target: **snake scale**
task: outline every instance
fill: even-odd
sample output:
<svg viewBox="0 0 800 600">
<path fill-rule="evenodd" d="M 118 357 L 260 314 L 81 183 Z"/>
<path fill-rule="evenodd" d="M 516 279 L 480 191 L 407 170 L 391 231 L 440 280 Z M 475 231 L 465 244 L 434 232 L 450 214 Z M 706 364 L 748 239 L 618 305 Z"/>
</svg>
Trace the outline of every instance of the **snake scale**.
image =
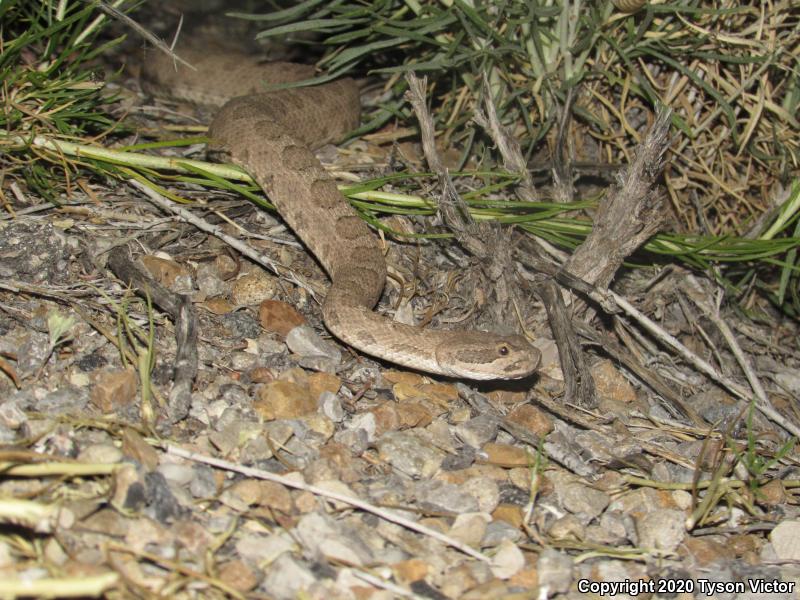
<svg viewBox="0 0 800 600">
<path fill-rule="evenodd" d="M 451 331 L 425 330 L 391 321 L 373 311 L 385 285 L 386 265 L 377 238 L 344 198 L 311 149 L 337 141 L 359 125 L 360 105 L 358 88 L 352 79 L 341 79 L 324 85 L 265 92 L 262 85 L 309 79 L 314 75 L 314 67 L 289 63 L 261 63 L 246 54 L 186 48 L 177 53 L 196 69 L 175 66 L 174 60 L 162 53 L 152 53 L 143 69 L 143 88 L 152 94 L 219 108 L 209 128 L 212 147 L 223 151 L 225 157 L 249 172 L 274 204 L 281 216 L 322 264 L 332 282 L 322 307 L 323 321 L 333 335 L 358 350 L 393 363 L 439 375 L 476 379 L 518 379 L 533 373 L 539 365 L 540 353 L 521 335 L 501 335 L 480 331 Z"/>
</svg>

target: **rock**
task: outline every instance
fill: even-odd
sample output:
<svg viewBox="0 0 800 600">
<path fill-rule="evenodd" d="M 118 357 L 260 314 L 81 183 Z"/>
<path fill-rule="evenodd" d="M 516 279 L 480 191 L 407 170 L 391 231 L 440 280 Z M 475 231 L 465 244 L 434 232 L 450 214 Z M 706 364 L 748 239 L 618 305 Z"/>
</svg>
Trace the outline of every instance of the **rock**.
<svg viewBox="0 0 800 600">
<path fill-rule="evenodd" d="M 437 449 L 430 446 L 429 442 L 419 433 L 415 431 L 391 431 L 382 435 L 376 442 L 380 459 L 390 464 L 396 469 L 410 477 L 419 478 L 429 478 L 438 470 L 444 457 L 443 453 Z M 477 503 L 473 506 L 472 511 L 477 510 Z"/>
<path fill-rule="evenodd" d="M 294 600 L 299 597 L 301 592 L 312 585 L 318 579 L 310 569 L 288 554 L 283 554 L 270 565 L 262 558 L 257 559 L 269 565 L 266 569 L 266 573 L 262 585 L 265 589 L 270 590 L 270 595 L 277 600 Z"/>
<path fill-rule="evenodd" d="M 560 487 L 558 492 L 563 506 L 572 513 L 578 515 L 587 522 L 600 515 L 610 503 L 610 497 L 604 492 L 582 484 L 577 482 L 573 482 Z"/>
<path fill-rule="evenodd" d="M 770 542 L 778 559 L 788 561 L 796 561 L 800 560 L 800 520 L 785 520 L 775 526 L 769 536 Z"/>
<path fill-rule="evenodd" d="M 132 428 L 126 427 L 122 433 L 122 451 L 123 455 L 137 462 L 142 465 L 148 470 L 154 470 L 158 465 L 159 459 L 157 451 L 145 441 L 143 437 Z"/>
<path fill-rule="evenodd" d="M 662 510 L 655 512 L 651 512 L 635 519 L 639 546 L 670 552 L 675 551 L 683 541 L 686 535 L 685 526 L 686 515 L 681 511 L 675 510 Z"/>
<path fill-rule="evenodd" d="M 105 414 L 112 413 L 130 404 L 135 400 L 137 388 L 137 378 L 134 368 L 130 367 L 124 370 L 107 371 L 96 374 L 90 397 L 92 404 Z"/>
<path fill-rule="evenodd" d="M 566 593 L 572 582 L 573 561 L 569 556 L 551 548 L 545 548 L 540 555 L 537 565 L 539 576 L 540 593 L 542 597 L 552 597 L 558 594 Z"/>
<path fill-rule="evenodd" d="M 523 427 L 538 437 L 543 438 L 553 430 L 554 426 L 552 420 L 547 414 L 530 404 L 521 404 L 513 409 L 507 416 L 507 420 Z"/>
<path fill-rule="evenodd" d="M 305 317 L 301 314 L 292 306 L 282 301 L 270 300 L 265 300 L 260 303 L 258 315 L 260 324 L 266 331 L 276 333 L 282 337 L 285 338 L 294 327 L 307 323 Z"/>
<path fill-rule="evenodd" d="M 407 586 L 417 581 L 423 580 L 428 574 L 428 563 L 422 559 L 413 558 L 392 564 L 391 568 L 395 578 L 400 585 Z"/>
<path fill-rule="evenodd" d="M 488 477 L 473 477 L 465 482 L 461 487 L 464 492 L 470 495 L 477 500 L 479 512 L 490 513 L 494 511 L 499 503 L 500 495 L 499 487 L 496 481 Z"/>
<path fill-rule="evenodd" d="M 265 384 L 257 391 L 257 398 L 253 404 L 253 409 L 266 420 L 290 419 L 316 412 L 317 408 L 317 399 L 312 397 L 308 389 L 291 382 L 277 380 Z"/>
<path fill-rule="evenodd" d="M 291 351 L 303 357 L 326 357 L 338 365 L 341 361 L 341 353 L 337 347 L 332 343 L 322 339 L 311 327 L 305 325 L 301 325 L 290 330 L 286 337 L 286 343 Z"/>
<path fill-rule="evenodd" d="M 254 589 L 258 583 L 258 576 L 247 564 L 240 560 L 232 560 L 220 565 L 218 569 L 218 578 L 231 588 L 239 592 L 245 593 Z"/>
<path fill-rule="evenodd" d="M 111 443 L 101 443 L 97 444 L 92 444 L 82 449 L 77 457 L 79 461 L 87 463 L 104 464 L 113 464 L 121 462 L 123 458 L 121 450 Z"/>
<path fill-rule="evenodd" d="M 530 452 L 523 448 L 506 444 L 492 443 L 487 443 L 482 448 L 483 452 L 487 455 L 486 462 L 492 464 L 508 467 L 521 466 L 529 466 L 533 464 L 534 458 Z"/>
<path fill-rule="evenodd" d="M 372 554 L 367 545 L 350 529 L 326 515 L 314 512 L 306 515 L 301 518 L 293 531 L 299 541 L 312 555 L 319 554 L 330 560 L 340 561 L 359 566 L 369 563 L 372 559 Z"/>
<path fill-rule="evenodd" d="M 254 271 L 238 278 L 234 283 L 231 290 L 231 301 L 238 306 L 254 306 L 259 304 L 265 300 L 274 298 L 280 289 L 276 278 L 268 275 L 262 271 Z"/>
<path fill-rule="evenodd" d="M 174 260 L 160 257 L 155 255 L 144 255 L 140 260 L 146 269 L 154 279 L 166 287 L 172 289 L 176 281 L 179 277 L 187 279 L 191 277 L 191 272 L 186 267 L 175 262 Z"/>
<path fill-rule="evenodd" d="M 493 520 L 497 521 L 501 521 L 506 523 L 517 529 L 521 528 L 523 521 L 523 514 L 520 506 L 512 504 L 499 504 L 492 513 Z"/>
<path fill-rule="evenodd" d="M 485 533 L 487 525 L 491 518 L 488 514 L 481 512 L 465 513 L 457 515 L 448 533 L 449 536 L 459 541 L 472 547 L 478 547 Z"/>
<path fill-rule="evenodd" d="M 338 396 L 328 391 L 324 391 L 319 395 L 320 411 L 334 423 L 340 423 L 344 420 L 346 413 Z"/>
<path fill-rule="evenodd" d="M 599 398 L 608 398 L 617 402 L 630 403 L 636 401 L 636 392 L 628 381 L 610 360 L 604 360 L 597 361 L 590 369 L 593 378 L 595 383 L 596 393 Z"/>
<path fill-rule="evenodd" d="M 525 566 L 525 558 L 520 549 L 513 543 L 509 541 L 504 541 L 499 545 L 497 550 L 492 557 L 490 565 L 491 570 L 494 576 L 503 579 L 508 579 L 515 574 Z"/>
<path fill-rule="evenodd" d="M 455 434 L 466 444 L 475 448 L 479 448 L 496 437 L 498 430 L 498 419 L 489 415 L 480 415 L 455 427 Z"/>
<path fill-rule="evenodd" d="M 158 470 L 165 478 L 170 485 L 177 487 L 184 487 L 189 485 L 194 478 L 196 473 L 193 467 L 188 464 L 182 464 L 167 462 L 159 466 Z"/>
<path fill-rule="evenodd" d="M 414 483 L 413 496 L 416 500 L 418 505 L 425 510 L 430 511 L 451 513 L 457 515 L 462 513 L 477 512 L 479 507 L 475 498 L 456 485 L 436 480 L 425 480 Z"/>
</svg>

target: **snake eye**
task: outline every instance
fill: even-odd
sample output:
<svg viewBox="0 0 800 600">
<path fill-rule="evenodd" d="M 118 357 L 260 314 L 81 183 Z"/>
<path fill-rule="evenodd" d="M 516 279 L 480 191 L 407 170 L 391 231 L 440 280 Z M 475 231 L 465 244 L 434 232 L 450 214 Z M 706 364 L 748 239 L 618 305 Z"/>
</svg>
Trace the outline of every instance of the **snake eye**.
<svg viewBox="0 0 800 600">
<path fill-rule="evenodd" d="M 501 356 L 505 356 L 509 354 L 509 348 L 505 345 L 501 345 L 498 349 L 498 351 Z"/>
</svg>

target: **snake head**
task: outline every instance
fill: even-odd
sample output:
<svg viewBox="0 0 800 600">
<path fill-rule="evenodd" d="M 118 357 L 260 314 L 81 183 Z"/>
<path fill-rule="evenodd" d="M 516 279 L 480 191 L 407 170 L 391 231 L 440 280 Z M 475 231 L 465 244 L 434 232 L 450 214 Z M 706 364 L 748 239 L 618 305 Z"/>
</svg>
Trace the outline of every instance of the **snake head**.
<svg viewBox="0 0 800 600">
<path fill-rule="evenodd" d="M 521 379 L 531 374 L 538 368 L 542 354 L 528 342 L 526 338 L 520 335 L 512 335 L 504 336 L 490 333 L 461 331 L 436 346 L 435 357 L 443 372 L 450 376 L 481 380 L 506 379 Z"/>
</svg>

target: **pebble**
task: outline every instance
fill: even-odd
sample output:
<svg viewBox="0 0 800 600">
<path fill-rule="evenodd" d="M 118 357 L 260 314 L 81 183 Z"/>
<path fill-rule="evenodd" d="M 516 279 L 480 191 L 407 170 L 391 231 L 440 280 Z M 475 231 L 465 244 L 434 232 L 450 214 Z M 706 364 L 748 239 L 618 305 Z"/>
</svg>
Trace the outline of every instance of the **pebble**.
<svg viewBox="0 0 800 600">
<path fill-rule="evenodd" d="M 278 380 L 267 383 L 260 387 L 257 393 L 257 397 L 253 404 L 254 409 L 264 420 L 290 419 L 316 412 L 317 408 L 317 399 L 312 397 L 308 388 L 291 382 Z"/>
<path fill-rule="evenodd" d="M 0 425 L 9 429 L 14 430 L 18 429 L 28 420 L 26 414 L 21 409 L 16 401 L 10 400 L 0 403 Z"/>
<path fill-rule="evenodd" d="M 144 255 L 140 259 L 145 268 L 154 279 L 166 287 L 175 291 L 174 285 L 179 277 L 186 278 L 192 277 L 189 269 L 169 258 L 164 258 L 154 255 Z"/>
<path fill-rule="evenodd" d="M 160 465 L 157 469 L 171 485 L 181 487 L 188 486 L 195 477 L 196 473 L 193 467 L 188 464 L 165 463 Z"/>
<path fill-rule="evenodd" d="M 606 493 L 578 482 L 573 482 L 562 486 L 557 486 L 558 492 L 562 506 L 572 513 L 578 516 L 586 522 L 590 521 L 601 514 L 611 502 L 610 498 Z"/>
<path fill-rule="evenodd" d="M 341 351 L 331 342 L 325 340 L 310 327 L 306 325 L 303 325 L 292 328 L 286 336 L 286 344 L 292 352 L 303 357 L 325 357 L 337 364 L 341 363 Z"/>
<path fill-rule="evenodd" d="M 490 566 L 493 575 L 501 579 L 508 579 L 515 574 L 525 566 L 525 558 L 520 548 L 508 539 L 500 543 L 495 553 L 493 554 Z"/>
<path fill-rule="evenodd" d="M 136 399 L 137 385 L 137 377 L 133 367 L 127 368 L 129 369 L 100 372 L 95 376 L 95 381 L 91 391 L 91 403 L 105 414 L 112 413 L 124 406 L 131 404 Z"/>
<path fill-rule="evenodd" d="M 458 514 L 478 511 L 479 507 L 477 500 L 459 486 L 441 481 L 435 480 L 423 480 L 414 483 L 412 497 L 416 500 L 417 504 L 425 510 Z"/>
<path fill-rule="evenodd" d="M 262 585 L 265 589 L 270 590 L 270 596 L 276 600 L 295 600 L 303 590 L 310 587 L 317 581 L 318 577 L 310 568 L 299 561 L 289 554 L 283 554 L 267 567 Z M 258 562 L 267 562 L 260 558 Z"/>
<path fill-rule="evenodd" d="M 282 337 L 285 338 L 294 327 L 307 323 L 305 317 L 292 306 L 282 301 L 270 300 L 263 300 L 259 306 L 258 317 L 261 325 L 266 331 L 276 333 Z"/>
<path fill-rule="evenodd" d="M 509 467 L 520 466 L 529 466 L 534 462 L 534 457 L 529 451 L 524 448 L 506 444 L 494 443 L 487 443 L 482 446 L 482 450 L 486 454 L 486 458 L 485 462 L 492 464 Z"/>
<path fill-rule="evenodd" d="M 488 477 L 473 477 L 461 485 L 461 490 L 475 498 L 478 504 L 478 510 L 484 513 L 491 513 L 497 508 L 500 498 L 500 492 L 498 483 L 494 480 Z"/>
<path fill-rule="evenodd" d="M 194 472 L 194 476 L 190 482 L 189 489 L 193 497 L 200 499 L 212 498 L 216 496 L 218 491 L 213 469 L 206 465 L 195 465 L 193 468 Z"/>
<path fill-rule="evenodd" d="M 297 549 L 297 543 L 287 531 L 280 531 L 270 535 L 263 535 L 259 533 L 243 533 L 235 542 L 236 551 L 241 558 L 253 564 L 269 564 L 285 553 L 291 552 Z"/>
<path fill-rule="evenodd" d="M 323 391 L 319 397 L 320 411 L 334 423 L 340 423 L 344 420 L 346 413 L 338 396 L 330 391 Z"/>
<path fill-rule="evenodd" d="M 377 424 L 376 419 L 374 414 L 370 412 L 365 412 L 353 416 L 347 424 L 348 430 L 360 430 L 366 432 L 368 442 L 374 442 L 376 438 Z"/>
<path fill-rule="evenodd" d="M 488 442 L 494 440 L 497 435 L 498 429 L 498 419 L 489 415 L 480 415 L 471 419 L 456 426 L 455 431 L 456 436 L 464 443 L 475 448 L 481 448 Z"/>
<path fill-rule="evenodd" d="M 503 520 L 492 520 L 487 526 L 480 544 L 483 548 L 495 547 L 505 541 L 511 541 L 515 542 L 521 539 L 523 535 L 520 530 L 516 527 Z"/>
<path fill-rule="evenodd" d="M 774 527 L 769 536 L 770 542 L 778 559 L 789 561 L 796 561 L 800 560 L 800 520 L 785 520 Z"/>
<path fill-rule="evenodd" d="M 546 413 L 530 404 L 521 404 L 516 407 L 505 417 L 510 421 L 525 428 L 537 437 L 543 438 L 554 429 L 553 421 Z"/>
<path fill-rule="evenodd" d="M 217 575 L 219 579 L 231 588 L 239 592 L 244 593 L 251 591 L 257 586 L 259 580 L 255 572 L 244 562 L 240 560 L 232 560 L 219 565 Z"/>
<path fill-rule="evenodd" d="M 429 478 L 437 472 L 441 465 L 444 455 L 441 451 L 431 447 L 425 438 L 417 430 L 400 432 L 392 431 L 383 434 L 376 442 L 380 459 L 407 476 L 415 478 Z M 475 507 L 470 510 L 477 509 L 477 502 Z"/>
<path fill-rule="evenodd" d="M 274 298 L 281 290 L 276 278 L 266 274 L 263 271 L 255 270 L 251 272 L 243 275 L 236 279 L 232 286 L 230 295 L 232 303 L 238 306 L 252 306 L 259 305 L 262 301 Z"/>
<path fill-rule="evenodd" d="M 294 534 L 306 550 L 313 555 L 318 554 L 330 560 L 361 566 L 371 562 L 372 554 L 367 545 L 349 528 L 328 516 L 317 512 L 313 512 L 303 516 L 298 522 L 293 530 Z"/>
<path fill-rule="evenodd" d="M 92 444 L 87 446 L 81 450 L 77 457 L 79 461 L 87 463 L 104 464 L 115 464 L 121 462 L 124 456 L 121 450 L 114 445 L 109 443 L 101 443 L 97 444 Z"/>
<path fill-rule="evenodd" d="M 487 524 L 492 520 L 489 514 L 481 512 L 465 513 L 457 515 L 448 533 L 449 536 L 459 541 L 472 547 L 478 547 L 485 534 Z"/>
<path fill-rule="evenodd" d="M 650 512 L 635 519 L 639 545 L 644 548 L 651 548 L 669 552 L 675 551 L 683 541 L 686 535 L 685 525 L 686 517 L 684 511 L 674 510 L 661 510 L 654 512 Z"/>
</svg>

